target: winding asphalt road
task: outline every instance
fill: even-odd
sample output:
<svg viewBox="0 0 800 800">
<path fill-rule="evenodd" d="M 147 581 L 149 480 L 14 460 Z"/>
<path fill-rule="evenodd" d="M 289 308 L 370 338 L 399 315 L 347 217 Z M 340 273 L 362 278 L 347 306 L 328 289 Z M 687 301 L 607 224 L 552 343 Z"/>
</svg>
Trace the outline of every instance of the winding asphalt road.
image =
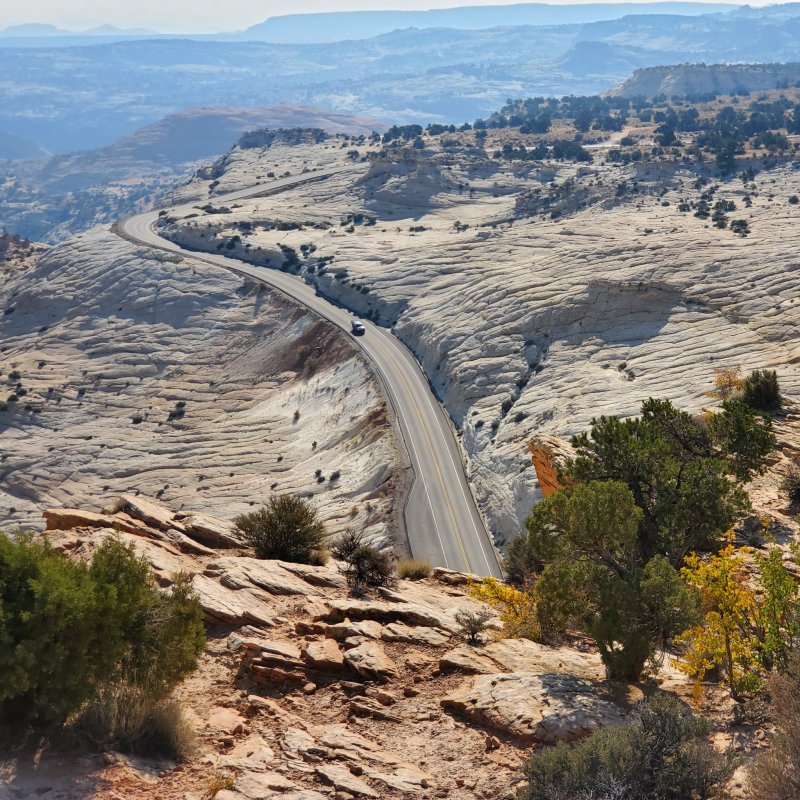
<svg viewBox="0 0 800 800">
<path fill-rule="evenodd" d="M 393 407 L 415 473 L 405 512 L 407 534 L 412 555 L 434 565 L 485 576 L 501 576 L 499 562 L 467 481 L 459 449 L 451 423 L 432 392 L 426 377 L 412 353 L 385 328 L 366 322 L 366 335 L 353 339 L 374 365 Z M 186 250 L 158 235 L 155 228 L 159 211 L 152 211 L 123 221 L 120 226 L 125 237 L 139 244 L 181 254 L 222 267 L 277 289 L 349 333 L 353 315 L 318 295 L 313 287 L 294 275 L 253 265 L 225 256 Z M 217 203 L 266 195 L 311 181 L 322 180 L 338 172 L 363 170 L 362 166 L 332 168 L 274 181 L 215 198 Z M 192 205 L 173 208 L 172 212 L 190 212 Z"/>
</svg>

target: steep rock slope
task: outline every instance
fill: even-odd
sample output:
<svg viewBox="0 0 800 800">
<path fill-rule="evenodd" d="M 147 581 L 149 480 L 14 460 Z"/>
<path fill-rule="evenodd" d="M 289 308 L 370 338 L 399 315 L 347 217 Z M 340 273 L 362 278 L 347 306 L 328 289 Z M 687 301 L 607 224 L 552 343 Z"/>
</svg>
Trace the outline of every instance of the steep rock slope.
<svg viewBox="0 0 800 800">
<path fill-rule="evenodd" d="M 667 397 L 694 411 L 702 408 L 715 366 L 776 367 L 788 392 L 798 390 L 798 307 L 795 301 L 800 272 L 796 257 L 798 210 L 787 198 L 800 191 L 800 175 L 788 164 L 759 174 L 757 191 L 733 177 L 721 183 L 715 198 L 731 199 L 751 230 L 745 238 L 678 210 L 682 198 L 697 199 L 696 175 L 678 165 L 637 167 L 609 165 L 510 164 L 461 154 L 411 151 L 375 160 L 362 177 L 340 176 L 241 204 L 225 213 L 172 221 L 167 234 L 201 248 L 231 247 L 238 256 L 285 267 L 286 247 L 297 255 L 296 269 L 308 271 L 322 291 L 348 307 L 386 323 L 415 352 L 460 433 L 477 496 L 499 540 L 513 536 L 539 494 L 526 443 L 534 432 L 567 436 L 585 429 L 596 414 L 634 414 L 647 396 Z M 275 160 L 275 151 L 248 154 L 253 171 Z"/>
<path fill-rule="evenodd" d="M 0 779 L 22 796 L 40 795 L 46 784 L 64 800 L 129 798 L 175 800 L 205 797 L 216 781 L 218 800 L 291 800 L 431 798 L 514 800 L 520 779 L 519 765 L 534 745 L 579 739 L 602 726 L 616 723 L 642 694 L 638 687 L 614 685 L 604 680 L 598 654 L 569 647 L 551 648 L 531 641 L 503 639 L 495 630 L 484 634 L 481 648 L 463 644 L 455 612 L 487 610 L 468 594 L 467 576 L 440 569 L 425 581 L 403 581 L 361 599 L 350 597 L 340 567 L 332 561 L 322 567 L 256 559 L 238 549 L 210 550 L 198 542 L 196 521 L 143 497 L 118 502 L 119 512 L 93 516 L 79 509 L 47 510 L 48 541 L 71 558 L 86 559 L 106 537 L 117 535 L 151 561 L 160 585 L 169 585 L 176 569 L 192 575 L 206 617 L 209 639 L 198 670 L 176 692 L 197 733 L 197 751 L 181 765 L 137 761 L 114 753 L 57 764 L 48 753 L 35 765 L 0 757 Z M 169 539 L 176 526 L 184 532 L 179 540 Z"/>
<path fill-rule="evenodd" d="M 212 511 L 228 520 L 269 497 L 272 492 L 293 491 L 313 496 L 334 531 L 350 523 L 381 536 L 388 533 L 395 497 L 395 447 L 385 405 L 369 367 L 342 335 L 292 303 L 217 268 L 142 251 L 108 231 L 96 229 L 46 253 L 35 266 L 10 278 L 0 290 L 0 352 L 0 530 L 39 526 L 44 505 L 85 503 L 99 508 L 112 493 L 141 491 L 162 498 L 185 511 Z"/>
</svg>

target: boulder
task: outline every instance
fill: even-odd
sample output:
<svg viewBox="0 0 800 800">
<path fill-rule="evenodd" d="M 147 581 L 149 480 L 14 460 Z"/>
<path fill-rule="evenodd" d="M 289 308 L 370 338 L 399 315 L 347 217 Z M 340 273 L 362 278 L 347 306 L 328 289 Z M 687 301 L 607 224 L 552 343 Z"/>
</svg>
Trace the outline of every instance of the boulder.
<svg viewBox="0 0 800 800">
<path fill-rule="evenodd" d="M 232 590 L 203 575 L 194 575 L 193 584 L 198 594 L 206 619 L 211 623 L 222 623 L 239 627 L 248 623 L 269 627 L 273 625 L 274 611 L 257 593 L 246 589 Z"/>
<path fill-rule="evenodd" d="M 254 735 L 236 743 L 232 749 L 224 754 L 217 755 L 215 761 L 216 767 L 225 767 L 244 772 L 261 772 L 275 766 L 275 753 L 268 743 L 260 736 Z"/>
<path fill-rule="evenodd" d="M 252 800 L 261 800 L 275 795 L 271 793 L 284 793 L 288 791 L 299 789 L 296 785 L 279 773 L 274 771 L 261 772 L 248 772 L 238 775 L 235 781 L 235 791 Z"/>
<path fill-rule="evenodd" d="M 327 625 L 325 628 L 325 636 L 329 638 L 341 641 L 354 637 L 360 637 L 377 639 L 381 639 L 383 627 L 378 623 L 370 620 L 364 620 L 355 622 L 345 621 L 345 622 Z"/>
<path fill-rule="evenodd" d="M 599 656 L 593 653 L 582 653 L 566 648 L 553 648 L 525 639 L 503 639 L 478 648 L 462 644 L 440 657 L 440 671 L 445 672 L 461 672 L 467 674 L 490 674 L 502 671 L 512 672 L 557 673 L 571 674 L 592 680 L 601 680 L 605 674 Z"/>
<path fill-rule="evenodd" d="M 173 528 L 166 532 L 166 536 L 181 552 L 194 555 L 207 556 L 213 556 L 217 553 L 212 549 L 196 541 L 186 534 Z"/>
<path fill-rule="evenodd" d="M 447 644 L 450 638 L 449 634 L 436 628 L 422 626 L 418 627 L 408 626 L 402 623 L 396 622 L 387 624 L 382 630 L 381 638 L 387 641 L 394 641 L 426 646 L 441 646 Z"/>
<path fill-rule="evenodd" d="M 546 498 L 563 487 L 560 481 L 560 473 L 564 466 L 575 456 L 575 452 L 570 443 L 556 437 L 545 435 L 537 435 L 529 444 L 532 462 L 542 494 Z"/>
<path fill-rule="evenodd" d="M 503 639 L 487 644 L 482 650 L 483 655 L 493 660 L 502 669 L 511 672 L 541 672 L 562 673 L 574 675 L 592 680 L 602 680 L 605 673 L 600 657 L 597 653 L 582 653 L 571 648 L 554 648 L 526 639 Z"/>
<path fill-rule="evenodd" d="M 311 585 L 320 587 L 344 589 L 348 588 L 346 578 L 337 569 L 326 566 L 318 566 L 280 561 L 278 563 L 285 569 L 301 578 Z"/>
<path fill-rule="evenodd" d="M 345 652 L 344 656 L 345 660 L 358 674 L 367 679 L 372 679 L 384 682 L 398 678 L 399 674 L 397 666 L 387 655 L 379 643 L 369 640 Z"/>
<path fill-rule="evenodd" d="M 234 589 L 253 588 L 262 590 L 274 595 L 299 595 L 308 596 L 316 593 L 308 582 L 285 568 L 281 562 L 245 557 L 240 558 L 222 557 L 206 565 L 205 574 L 216 577 L 222 585 Z"/>
<path fill-rule="evenodd" d="M 242 639 L 243 646 L 248 649 L 257 651 L 262 656 L 273 656 L 297 662 L 301 659 L 302 655 L 300 648 L 293 643 L 280 641 L 246 637 Z"/>
<path fill-rule="evenodd" d="M 446 610 L 415 603 L 384 601 L 380 600 L 363 600 L 345 599 L 331 602 L 328 608 L 318 616 L 318 620 L 334 623 L 350 620 L 371 620 L 382 623 L 401 622 L 410 626 L 436 627 L 455 632 L 458 627 L 453 617 L 458 607 Z"/>
<path fill-rule="evenodd" d="M 365 797 L 378 798 L 378 793 L 362 780 L 351 773 L 347 767 L 341 764 L 326 764 L 316 768 L 316 774 L 325 782 L 333 786 L 337 790 L 348 792 L 352 795 Z"/>
<path fill-rule="evenodd" d="M 442 673 L 459 672 L 465 674 L 490 674 L 498 671 L 498 664 L 483 653 L 483 651 L 469 645 L 463 644 L 443 654 L 439 660 L 439 668 Z"/>
<path fill-rule="evenodd" d="M 133 517 L 142 521 L 147 525 L 165 531 L 174 528 L 184 533 L 186 529 L 184 525 L 176 519 L 174 512 L 157 502 L 142 496 L 121 495 L 116 504 L 118 510 L 123 511 Z"/>
<path fill-rule="evenodd" d="M 370 698 L 356 698 L 350 701 L 349 710 L 350 714 L 355 716 L 368 717 L 383 721 L 389 721 L 398 723 L 402 721 L 399 716 L 390 712 L 377 700 Z"/>
<path fill-rule="evenodd" d="M 585 737 L 600 727 L 621 723 L 624 718 L 622 711 L 613 703 L 603 698 L 600 685 L 574 676 L 561 674 L 510 673 L 485 675 L 474 680 L 474 684 L 465 686 L 441 700 L 441 704 L 447 711 L 461 716 L 470 722 L 505 734 L 525 744 L 553 744 L 560 741 L 574 741 Z"/>
<path fill-rule="evenodd" d="M 216 548 L 232 548 L 241 547 L 243 543 L 239 536 L 234 533 L 230 524 L 205 513 L 193 512 L 186 514 L 177 513 L 174 518 L 181 522 L 189 536 L 205 545 Z"/>
<path fill-rule="evenodd" d="M 336 671 L 341 669 L 344 664 L 344 656 L 337 643 L 332 639 L 326 638 L 321 640 L 312 642 L 307 646 L 305 653 L 305 658 L 307 662 L 312 668 L 326 671 Z"/>
<path fill-rule="evenodd" d="M 464 586 L 475 580 L 480 580 L 480 577 L 473 574 L 460 572 L 442 567 L 435 567 L 432 572 L 433 579 L 450 586 Z"/>
<path fill-rule="evenodd" d="M 56 509 L 48 509 L 42 513 L 45 520 L 45 530 L 50 531 L 56 530 L 67 531 L 79 528 L 104 528 L 121 530 L 128 533 L 137 534 L 145 533 L 140 525 L 131 525 L 113 515 L 101 514 L 74 508 L 60 508 Z"/>
</svg>

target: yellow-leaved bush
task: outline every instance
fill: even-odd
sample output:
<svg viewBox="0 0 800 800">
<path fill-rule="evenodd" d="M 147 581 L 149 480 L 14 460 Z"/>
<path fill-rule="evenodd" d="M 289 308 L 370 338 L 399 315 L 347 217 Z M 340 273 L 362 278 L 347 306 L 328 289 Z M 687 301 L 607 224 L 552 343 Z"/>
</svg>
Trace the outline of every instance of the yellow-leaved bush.
<svg viewBox="0 0 800 800">
<path fill-rule="evenodd" d="M 541 632 L 537 614 L 536 596 L 533 588 L 519 589 L 489 576 L 481 581 L 471 582 L 469 592 L 471 596 L 499 610 L 504 635 L 509 638 L 523 638 L 539 640 Z"/>
<path fill-rule="evenodd" d="M 696 692 L 699 697 L 699 682 L 719 670 L 721 680 L 726 683 L 735 698 L 758 691 L 767 673 L 774 669 L 785 669 L 789 657 L 800 641 L 800 588 L 784 564 L 782 549 L 773 546 L 766 555 L 755 553 L 749 547 L 738 550 L 730 543 L 716 555 L 704 558 L 694 554 L 689 555 L 681 572 L 682 578 L 700 594 L 704 616 L 700 623 L 679 636 L 675 642 L 687 645 L 685 657 L 677 666 L 698 681 Z"/>
<path fill-rule="evenodd" d="M 685 658 L 677 664 L 680 670 L 700 681 L 704 680 L 707 674 L 719 669 L 734 698 L 754 687 L 758 680 L 758 641 L 752 630 L 752 621 L 757 609 L 755 592 L 748 587 L 745 559 L 729 544 L 718 554 L 706 560 L 694 553 L 688 555 L 680 574 L 686 583 L 698 591 L 702 600 L 703 616 L 702 622 L 677 637 L 676 643 L 688 645 Z"/>
</svg>

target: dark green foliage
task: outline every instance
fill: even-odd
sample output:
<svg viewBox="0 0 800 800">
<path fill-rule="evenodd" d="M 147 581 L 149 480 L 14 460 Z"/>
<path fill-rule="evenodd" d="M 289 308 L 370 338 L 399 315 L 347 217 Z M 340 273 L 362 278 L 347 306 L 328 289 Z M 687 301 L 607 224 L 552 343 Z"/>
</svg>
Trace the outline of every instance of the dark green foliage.
<svg viewBox="0 0 800 800">
<path fill-rule="evenodd" d="M 666 402 L 651 399 L 643 403 L 641 417 L 625 420 L 606 416 L 594 421 L 590 432 L 572 439 L 577 454 L 564 475 L 569 486 L 536 506 L 527 521 L 527 545 L 513 544 L 511 568 L 516 581 L 528 568 L 544 565 L 536 587 L 541 630 L 549 638 L 575 625 L 594 637 L 610 677 L 638 680 L 646 663 L 674 636 L 692 623 L 696 610 L 695 598 L 680 581 L 677 570 L 687 552 L 716 548 L 724 535 L 750 506 L 739 482 L 764 469 L 765 458 L 774 445 L 769 421 L 736 400 L 724 403 L 721 412 L 704 424 Z"/>
<path fill-rule="evenodd" d="M 775 371 L 765 369 L 752 371 L 745 380 L 742 389 L 742 401 L 752 408 L 766 412 L 770 412 L 780 409 L 782 402 L 777 374 Z"/>
<path fill-rule="evenodd" d="M 747 404 L 737 399 L 722 402 L 723 412 L 711 416 L 708 421 L 708 426 L 711 442 L 728 462 L 732 474 L 741 481 L 748 481 L 755 475 L 764 471 L 768 454 L 775 448 L 775 438 L 772 432 L 772 420 L 765 415 L 757 413 Z"/>
<path fill-rule="evenodd" d="M 627 486 L 617 481 L 593 481 L 570 487 L 554 494 L 536 506 L 527 521 L 531 548 L 546 565 L 537 584 L 538 611 L 542 630 L 546 633 L 575 625 L 588 632 L 596 641 L 604 664 L 611 677 L 637 681 L 646 662 L 654 656 L 655 648 L 690 625 L 696 613 L 695 599 L 682 583 L 676 569 L 661 555 L 646 560 L 642 557 L 638 535 L 643 514 L 637 507 Z"/>
<path fill-rule="evenodd" d="M 14 541 L 0 536 L 0 721 L 17 729 L 59 726 L 106 682 L 122 680 L 146 690 L 155 698 L 162 698 L 195 667 L 205 642 L 202 613 L 188 577 L 179 575 L 169 593 L 158 590 L 149 567 L 130 547 L 110 538 L 97 550 L 90 565 L 73 562 L 44 544 L 23 536 Z"/>
<path fill-rule="evenodd" d="M 673 696 L 659 692 L 634 712 L 626 723 L 597 731 L 588 739 L 574 746 L 561 743 L 554 747 L 535 751 L 524 768 L 529 784 L 519 800 L 691 800 L 708 800 L 722 796 L 723 785 L 732 772 L 732 761 L 729 755 L 718 753 L 707 739 L 709 727 L 706 721 L 695 717 Z"/>
<path fill-rule="evenodd" d="M 423 129 L 420 125 L 412 124 L 401 126 L 394 125 L 384 134 L 382 139 L 383 143 L 389 143 L 397 139 L 401 139 L 407 142 L 414 140 L 422 136 Z"/>
<path fill-rule="evenodd" d="M 313 563 L 324 546 L 325 536 L 324 526 L 313 506 L 301 497 L 288 494 L 270 498 L 267 504 L 258 510 L 237 517 L 234 521 L 235 529 L 254 550 L 258 558 L 275 559 L 298 563 Z"/>
<path fill-rule="evenodd" d="M 393 551 L 379 548 L 366 542 L 363 534 L 349 529 L 332 547 L 332 556 L 343 563 L 343 570 L 350 590 L 356 596 L 363 596 L 372 588 L 394 585 L 395 581 L 395 556 Z"/>
<path fill-rule="evenodd" d="M 530 545 L 529 538 L 525 535 L 519 535 L 512 540 L 507 547 L 503 564 L 503 570 L 506 581 L 519 588 L 524 587 L 529 581 L 533 573 L 540 571 L 543 565 L 536 557 Z"/>
<path fill-rule="evenodd" d="M 735 479 L 736 475 L 746 477 L 762 469 L 767 455 L 764 449 L 764 425 L 760 419 L 742 415 L 740 406 L 724 407 L 711 429 L 666 401 L 650 399 L 643 403 L 641 417 L 623 420 L 612 416 L 593 421 L 591 432 L 572 439 L 578 455 L 569 469 L 569 477 L 576 482 L 614 480 L 623 482 L 630 488 L 637 506 L 642 512 L 638 545 L 645 561 L 657 554 L 666 555 L 673 566 L 678 566 L 686 553 L 694 549 L 714 549 L 721 537 L 750 507 L 746 494 Z M 760 444 L 754 447 L 748 437 L 748 429 Z M 770 433 L 767 440 L 771 449 L 773 442 Z"/>
<path fill-rule="evenodd" d="M 44 544 L 22 537 L 16 542 L 0 535 L 0 722 L 23 730 L 29 723 L 43 727 L 62 722 L 89 696 L 101 656 L 102 643 L 91 623 L 97 621 L 94 593 L 86 565 L 69 561 Z"/>
</svg>

